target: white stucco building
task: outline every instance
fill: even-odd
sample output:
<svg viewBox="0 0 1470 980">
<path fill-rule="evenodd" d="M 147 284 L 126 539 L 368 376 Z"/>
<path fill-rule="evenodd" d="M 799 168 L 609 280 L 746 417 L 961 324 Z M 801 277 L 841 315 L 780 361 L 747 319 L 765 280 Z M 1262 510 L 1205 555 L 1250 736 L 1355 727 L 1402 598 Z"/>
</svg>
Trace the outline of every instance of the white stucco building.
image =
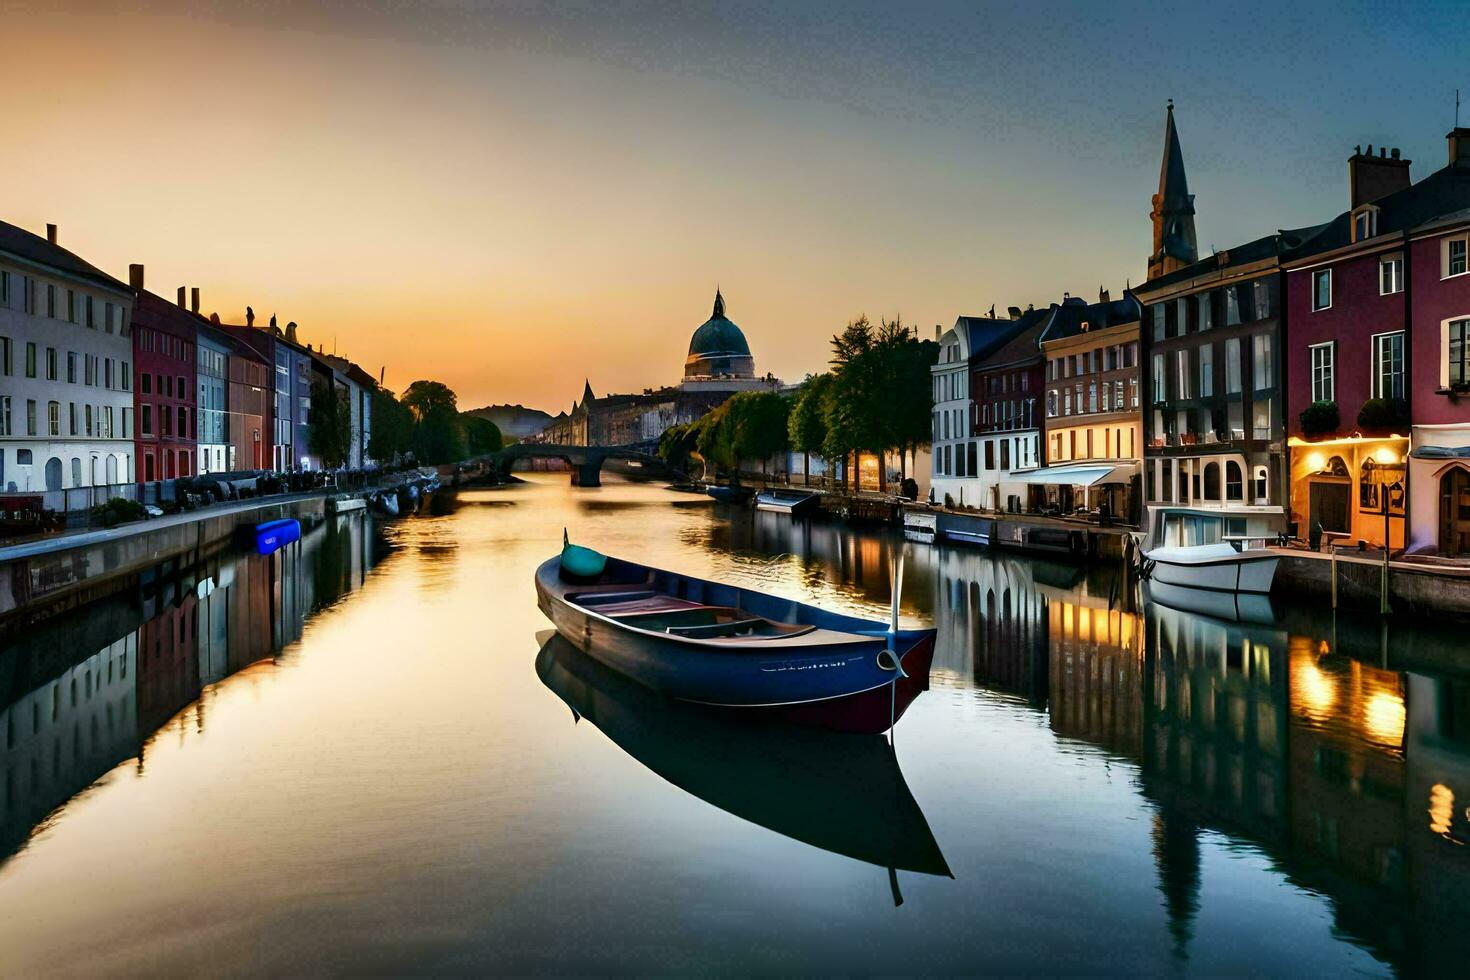
<svg viewBox="0 0 1470 980">
<path fill-rule="evenodd" d="M 127 286 L 59 246 L 54 225 L 44 238 L 0 221 L 0 490 L 11 492 L 46 492 L 46 507 L 79 509 L 125 493 L 134 480 L 131 315 L 134 295 Z M 72 488 L 108 486 L 117 490 L 67 495 Z"/>
</svg>

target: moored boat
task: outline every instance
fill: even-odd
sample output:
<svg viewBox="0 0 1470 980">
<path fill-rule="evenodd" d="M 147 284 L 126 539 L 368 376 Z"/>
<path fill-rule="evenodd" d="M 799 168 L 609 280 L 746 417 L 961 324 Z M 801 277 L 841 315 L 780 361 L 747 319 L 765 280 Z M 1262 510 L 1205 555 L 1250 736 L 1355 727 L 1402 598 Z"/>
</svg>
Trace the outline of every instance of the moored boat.
<svg viewBox="0 0 1470 980">
<path fill-rule="evenodd" d="M 706 494 L 720 503 L 743 503 L 751 497 L 751 490 L 743 487 L 727 485 L 712 485 L 705 488 Z"/>
<path fill-rule="evenodd" d="M 1264 516 L 1253 512 L 1214 511 L 1187 507 L 1163 507 L 1152 510 L 1147 540 L 1143 543 L 1144 573 L 1150 580 L 1169 585 L 1226 592 L 1265 594 L 1270 593 L 1279 557 L 1277 553 L 1264 546 L 1268 539 Z"/>
<path fill-rule="evenodd" d="M 381 492 L 375 497 L 375 502 L 381 512 L 387 516 L 394 517 L 398 516 L 400 512 L 397 492 L 389 490 Z"/>
<path fill-rule="evenodd" d="M 776 489 L 765 489 L 756 494 L 756 510 L 786 514 L 793 516 L 802 516 L 812 511 L 819 505 L 820 499 L 818 494 L 808 491 Z"/>
<path fill-rule="evenodd" d="M 601 555 L 569 544 L 562 554 L 547 560 L 535 572 L 538 605 L 570 642 L 599 661 L 653 689 L 685 701 L 735 707 L 769 707 L 825 701 L 873 692 L 888 700 L 895 680 L 903 676 L 902 659 L 916 651 L 932 649 L 935 630 L 893 630 L 888 624 L 835 613 L 788 599 Z"/>
</svg>

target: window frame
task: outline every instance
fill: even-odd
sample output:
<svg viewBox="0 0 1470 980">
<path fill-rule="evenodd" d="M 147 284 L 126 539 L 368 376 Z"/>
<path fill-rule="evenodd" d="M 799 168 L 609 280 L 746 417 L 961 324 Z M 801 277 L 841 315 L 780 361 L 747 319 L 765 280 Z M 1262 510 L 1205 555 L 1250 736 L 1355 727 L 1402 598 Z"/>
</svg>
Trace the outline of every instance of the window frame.
<svg viewBox="0 0 1470 980">
<path fill-rule="evenodd" d="M 1313 313 L 1331 309 L 1333 304 L 1333 283 L 1332 268 L 1328 268 L 1313 270 L 1311 281 L 1311 307 Z M 1318 285 L 1324 278 L 1327 286 L 1327 302 L 1323 305 L 1318 305 L 1320 300 Z"/>
<path fill-rule="evenodd" d="M 1441 270 L 1441 280 L 1462 276 L 1470 273 L 1470 234 L 1445 236 L 1442 240 L 1441 255 L 1442 261 Z M 1463 252 L 1461 259 L 1464 266 L 1459 272 L 1451 272 L 1451 246 L 1457 243 L 1462 246 Z"/>
<path fill-rule="evenodd" d="M 1336 341 L 1328 341 L 1309 345 L 1309 366 L 1312 401 L 1336 401 L 1335 392 L 1335 357 Z M 1317 357 L 1320 352 L 1325 352 L 1327 356 L 1325 365 L 1319 365 Z M 1325 377 L 1327 394 L 1325 398 L 1319 390 L 1319 385 Z"/>
<path fill-rule="evenodd" d="M 1371 338 L 1370 359 L 1370 391 L 1373 398 L 1395 398 L 1402 401 L 1408 396 L 1407 385 L 1407 356 L 1406 333 L 1403 329 L 1372 334 Z M 1381 349 L 1385 340 L 1398 337 L 1398 369 L 1397 374 L 1400 390 L 1399 395 L 1385 394 L 1382 389 Z"/>
<path fill-rule="evenodd" d="M 1404 258 L 1402 251 L 1380 256 L 1379 263 L 1379 295 L 1384 296 L 1398 294 L 1404 292 L 1404 278 L 1403 274 Z M 1393 288 L 1384 290 L 1384 273 L 1386 269 L 1393 269 Z"/>
</svg>

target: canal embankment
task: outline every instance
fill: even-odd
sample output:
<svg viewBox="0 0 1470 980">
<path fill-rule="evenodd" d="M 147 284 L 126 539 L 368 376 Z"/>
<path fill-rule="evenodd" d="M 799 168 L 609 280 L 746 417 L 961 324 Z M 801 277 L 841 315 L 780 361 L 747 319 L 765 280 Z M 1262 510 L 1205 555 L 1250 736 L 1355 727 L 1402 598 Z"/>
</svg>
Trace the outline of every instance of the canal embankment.
<svg viewBox="0 0 1470 980">
<path fill-rule="evenodd" d="M 296 495 L 240 501 L 111 528 L 55 536 L 0 549 L 0 629 L 48 617 L 126 588 L 137 574 L 170 562 L 182 568 L 202 560 L 233 542 L 238 527 L 294 517 L 309 528 L 325 520 L 327 495 L 321 492 Z"/>
</svg>

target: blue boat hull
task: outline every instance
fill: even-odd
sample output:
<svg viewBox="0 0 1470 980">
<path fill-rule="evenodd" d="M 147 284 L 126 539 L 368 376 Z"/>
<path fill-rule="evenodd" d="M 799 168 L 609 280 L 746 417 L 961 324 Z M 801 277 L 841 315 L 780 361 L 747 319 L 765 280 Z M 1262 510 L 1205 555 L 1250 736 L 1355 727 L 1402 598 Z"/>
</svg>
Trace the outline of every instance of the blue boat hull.
<svg viewBox="0 0 1470 980">
<path fill-rule="evenodd" d="M 830 612 L 783 598 L 611 559 L 601 585 L 646 582 L 652 590 L 712 606 L 733 607 L 777 623 L 802 624 L 831 632 L 831 640 L 800 642 L 766 639 L 729 643 L 711 642 L 635 628 L 577 604 L 568 596 L 597 591 L 599 583 L 569 583 L 560 576 L 560 557 L 547 560 L 536 572 L 538 604 L 564 638 L 593 658 L 648 687 L 681 700 L 716 705 L 748 707 L 805 704 L 888 688 L 898 675 L 879 665 L 879 655 L 890 645 L 884 624 Z M 901 655 L 933 639 L 933 630 L 900 630 L 896 644 Z"/>
</svg>

